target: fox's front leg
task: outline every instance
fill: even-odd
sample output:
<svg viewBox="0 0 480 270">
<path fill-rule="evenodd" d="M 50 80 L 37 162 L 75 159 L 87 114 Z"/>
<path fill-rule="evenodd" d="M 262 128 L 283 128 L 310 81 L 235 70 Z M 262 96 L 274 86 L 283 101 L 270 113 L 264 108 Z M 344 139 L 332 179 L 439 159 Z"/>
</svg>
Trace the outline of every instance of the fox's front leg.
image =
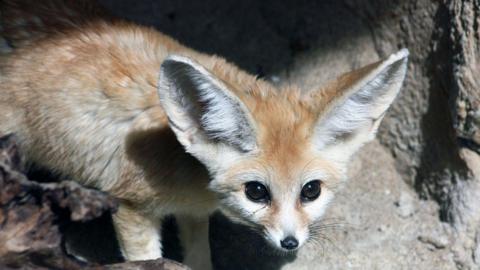
<svg viewBox="0 0 480 270">
<path fill-rule="evenodd" d="M 121 250 L 122 254 L 127 261 L 135 261 L 156 259 L 162 257 L 161 235 L 160 232 L 160 220 L 152 217 L 148 217 L 136 210 L 121 203 L 118 210 L 113 216 L 113 221 L 117 237 Z"/>
<path fill-rule="evenodd" d="M 179 236 L 184 252 L 184 259 L 183 263 L 195 270 L 207 270 L 212 269 L 209 240 L 209 217 L 207 216 L 200 218 L 195 217 L 179 216 L 175 215 L 179 229 Z"/>
</svg>

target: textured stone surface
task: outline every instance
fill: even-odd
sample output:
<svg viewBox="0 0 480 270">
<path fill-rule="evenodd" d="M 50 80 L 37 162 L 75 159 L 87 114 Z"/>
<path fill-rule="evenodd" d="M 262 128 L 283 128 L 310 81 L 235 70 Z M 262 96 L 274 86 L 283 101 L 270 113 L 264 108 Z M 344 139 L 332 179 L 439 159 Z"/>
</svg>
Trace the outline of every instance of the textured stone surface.
<svg viewBox="0 0 480 270">
<path fill-rule="evenodd" d="M 78 269 L 82 268 L 82 263 L 70 258 L 62 251 L 60 227 L 67 221 L 85 221 L 100 216 L 103 212 L 115 208 L 115 202 L 104 194 L 94 190 L 86 189 L 74 182 L 63 182 L 59 184 L 41 184 L 29 181 L 21 171 L 21 159 L 15 145 L 13 136 L 1 137 L 0 140 L 0 267 L 14 267 L 48 268 L 57 267 L 69 269 Z"/>
<path fill-rule="evenodd" d="M 456 99 L 451 101 L 455 103 L 454 115 L 456 122 L 456 128 L 458 136 L 465 140 L 470 141 L 472 147 L 476 148 L 476 151 L 480 153 L 480 79 L 478 75 L 480 71 L 480 28 L 479 24 L 480 18 L 480 1 L 452 1 L 449 5 L 451 16 L 452 32 L 450 37 L 452 45 L 453 55 L 453 90 L 456 91 Z"/>
</svg>

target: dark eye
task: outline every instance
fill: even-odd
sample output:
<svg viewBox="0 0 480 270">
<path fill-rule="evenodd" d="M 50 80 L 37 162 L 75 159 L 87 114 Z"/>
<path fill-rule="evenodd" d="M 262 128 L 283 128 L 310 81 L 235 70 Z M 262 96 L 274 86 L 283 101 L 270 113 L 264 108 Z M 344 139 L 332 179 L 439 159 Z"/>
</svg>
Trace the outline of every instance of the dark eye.
<svg viewBox="0 0 480 270">
<path fill-rule="evenodd" d="M 264 185 L 259 182 L 254 181 L 250 182 L 245 183 L 245 193 L 248 199 L 249 199 L 254 202 L 264 203 L 270 201 L 270 196 L 268 191 L 265 185 Z"/>
<path fill-rule="evenodd" d="M 313 180 L 304 185 L 301 191 L 301 198 L 302 202 L 307 202 L 312 201 L 316 199 L 320 196 L 321 190 L 321 182 L 318 180 Z"/>
</svg>

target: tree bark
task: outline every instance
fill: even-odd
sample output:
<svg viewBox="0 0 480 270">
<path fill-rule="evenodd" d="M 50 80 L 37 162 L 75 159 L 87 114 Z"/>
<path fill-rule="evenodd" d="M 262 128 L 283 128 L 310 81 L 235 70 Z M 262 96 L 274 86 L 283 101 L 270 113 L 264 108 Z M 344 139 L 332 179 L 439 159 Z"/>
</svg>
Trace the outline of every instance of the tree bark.
<svg viewBox="0 0 480 270">
<path fill-rule="evenodd" d="M 72 222 L 85 222 L 99 217 L 106 212 L 116 211 L 117 203 L 111 197 L 99 191 L 85 188 L 73 181 L 63 181 L 59 183 L 39 183 L 28 180 L 22 172 L 22 159 L 16 148 L 14 136 L 0 137 L 0 269 L 80 269 L 164 269 L 179 270 L 188 268 L 167 260 L 133 263 L 122 263 L 109 266 L 101 266 L 80 261 L 65 253 L 63 230 Z"/>
</svg>

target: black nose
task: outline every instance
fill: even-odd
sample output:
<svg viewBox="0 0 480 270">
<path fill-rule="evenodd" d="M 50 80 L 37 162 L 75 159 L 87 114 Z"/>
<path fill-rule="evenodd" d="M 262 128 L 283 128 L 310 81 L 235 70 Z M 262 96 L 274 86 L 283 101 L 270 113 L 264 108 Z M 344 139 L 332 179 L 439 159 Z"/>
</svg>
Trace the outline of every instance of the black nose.
<svg viewBox="0 0 480 270">
<path fill-rule="evenodd" d="M 298 247 L 298 241 L 295 237 L 291 236 L 287 236 L 285 239 L 280 241 L 282 248 L 284 248 L 288 250 L 292 250 Z"/>
</svg>

